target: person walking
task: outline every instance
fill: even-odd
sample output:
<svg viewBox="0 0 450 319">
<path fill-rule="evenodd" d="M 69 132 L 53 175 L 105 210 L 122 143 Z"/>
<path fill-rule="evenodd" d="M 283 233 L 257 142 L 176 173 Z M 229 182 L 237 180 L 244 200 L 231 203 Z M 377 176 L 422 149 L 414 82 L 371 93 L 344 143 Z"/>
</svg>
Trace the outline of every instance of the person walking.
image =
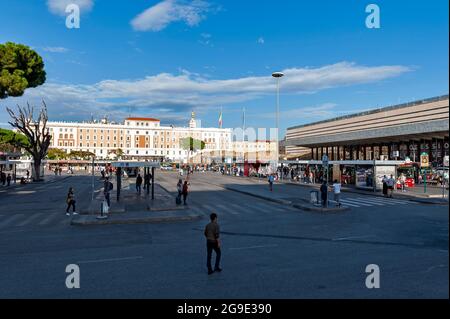
<svg viewBox="0 0 450 319">
<path fill-rule="evenodd" d="M 273 186 L 274 178 L 273 174 L 270 174 L 268 178 L 269 188 L 269 189 L 272 193 L 273 189 Z"/>
<path fill-rule="evenodd" d="M 337 179 L 335 179 L 332 186 L 334 194 L 334 200 L 337 204 L 338 207 L 341 207 L 340 197 L 341 189 L 341 183 L 339 183 Z"/>
<path fill-rule="evenodd" d="M 6 178 L 6 182 L 7 186 L 10 186 L 11 181 L 12 177 L 11 179 L 11 174 L 8 174 Z"/>
<path fill-rule="evenodd" d="M 387 197 L 388 190 L 387 181 L 388 179 L 386 175 L 384 175 L 382 179 L 382 184 L 383 190 L 382 188 L 383 196 L 386 197 Z"/>
<path fill-rule="evenodd" d="M 151 183 L 152 175 L 151 173 L 148 173 L 144 175 L 144 189 L 146 190 L 147 194 L 149 194 L 150 188 Z"/>
<path fill-rule="evenodd" d="M 207 243 L 207 263 L 208 275 L 210 275 L 216 271 L 219 272 L 223 270 L 220 267 L 221 254 L 220 235 L 220 228 L 217 219 L 218 219 L 217 214 L 213 213 L 210 216 L 210 223 L 207 224 L 205 228 L 204 233 Z M 216 254 L 215 266 L 213 271 L 211 263 L 212 255 L 212 251 L 214 250 Z"/>
<path fill-rule="evenodd" d="M 393 193 L 395 182 L 395 178 L 394 180 L 393 175 L 390 175 L 390 177 L 387 181 L 387 194 L 389 198 L 391 198 L 393 197 Z"/>
<path fill-rule="evenodd" d="M 6 183 L 6 174 L 3 172 L 1 172 L 0 177 L 1 183 L 4 187 Z"/>
<path fill-rule="evenodd" d="M 30 173 L 28 169 L 26 172 L 26 177 L 27 175 L 26 179 L 29 180 L 30 176 Z"/>
<path fill-rule="evenodd" d="M 320 188 L 322 204 L 323 207 L 325 207 L 327 206 L 327 202 L 328 190 L 327 183 L 324 179 Z"/>
<path fill-rule="evenodd" d="M 401 186 L 402 192 L 406 192 L 406 177 L 404 173 L 401 173 L 400 177 L 399 178 Z"/>
<path fill-rule="evenodd" d="M 139 196 L 140 194 L 141 196 L 141 187 L 143 180 L 140 174 L 139 173 L 136 179 L 136 190 Z"/>
<path fill-rule="evenodd" d="M 103 189 L 104 187 L 104 196 L 108 206 L 108 207 L 112 206 L 110 204 L 110 192 L 113 188 L 113 184 L 109 181 L 109 178 L 105 178 L 104 184 Z"/>
<path fill-rule="evenodd" d="M 177 184 L 177 190 L 178 192 L 176 202 L 177 205 L 181 204 L 181 199 L 183 191 L 183 184 L 182 179 L 179 179 L 178 183 Z"/>
<path fill-rule="evenodd" d="M 73 215 L 77 215 L 78 213 L 76 212 L 75 203 L 76 203 L 74 193 L 74 189 L 71 187 L 70 187 L 67 195 L 66 202 L 67 203 L 66 214 L 68 216 L 70 216 L 70 210 L 71 206 L 73 210 L 72 213 Z"/>
<path fill-rule="evenodd" d="M 182 192 L 183 197 L 183 201 L 184 205 L 187 205 L 187 202 L 186 202 L 188 194 L 188 181 L 185 181 L 183 185 Z"/>
</svg>

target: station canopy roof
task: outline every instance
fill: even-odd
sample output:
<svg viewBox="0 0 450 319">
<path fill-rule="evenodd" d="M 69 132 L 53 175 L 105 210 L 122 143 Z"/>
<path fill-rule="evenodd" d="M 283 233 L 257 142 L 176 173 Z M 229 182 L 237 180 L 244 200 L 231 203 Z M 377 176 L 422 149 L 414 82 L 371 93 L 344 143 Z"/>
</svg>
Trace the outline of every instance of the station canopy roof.
<svg viewBox="0 0 450 319">
<path fill-rule="evenodd" d="M 113 162 L 110 164 L 114 167 L 121 168 L 132 168 L 149 167 L 160 168 L 160 164 L 159 162 L 139 161 L 115 161 L 117 162 Z"/>
</svg>

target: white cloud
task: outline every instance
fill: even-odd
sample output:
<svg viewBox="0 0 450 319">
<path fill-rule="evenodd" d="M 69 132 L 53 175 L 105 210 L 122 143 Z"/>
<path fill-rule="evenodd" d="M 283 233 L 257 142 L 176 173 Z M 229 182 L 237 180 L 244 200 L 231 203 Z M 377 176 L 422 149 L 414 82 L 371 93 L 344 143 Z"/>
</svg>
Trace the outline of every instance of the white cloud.
<svg viewBox="0 0 450 319">
<path fill-rule="evenodd" d="M 58 118 L 66 116 L 87 119 L 90 113 L 105 115 L 105 113 L 122 118 L 128 113 L 128 108 L 132 108 L 136 114 L 157 114 L 162 118 L 166 117 L 172 119 L 189 112 L 193 108 L 205 110 L 218 105 L 225 105 L 257 99 L 269 95 L 275 94 L 276 84 L 270 74 L 263 76 L 253 76 L 231 79 L 214 80 L 201 75 L 182 70 L 177 74 L 162 73 L 135 80 L 106 80 L 90 85 L 78 85 L 49 83 L 36 88 L 27 90 L 25 96 L 18 99 L 23 102 L 28 100 L 39 104 L 41 99 L 45 99 Z M 284 70 L 285 77 L 281 79 L 281 90 L 282 94 L 314 93 L 325 89 L 376 82 L 398 76 L 411 70 L 404 66 L 378 66 L 370 67 L 357 65 L 353 63 L 342 62 L 317 68 L 292 68 Z M 332 110 L 333 105 L 327 104 L 320 107 L 311 108 L 309 112 L 315 116 L 328 116 Z M 10 98 L 5 100 L 13 107 L 17 100 Z M 304 113 L 297 113 L 293 115 L 299 115 Z"/>
<path fill-rule="evenodd" d="M 261 38 L 258 38 L 257 43 L 260 44 L 265 44 L 265 39 L 263 37 L 259 37 Z"/>
<path fill-rule="evenodd" d="M 170 23 L 181 21 L 185 22 L 189 26 L 196 26 L 205 18 L 205 14 L 209 11 L 210 6 L 206 1 L 200 0 L 187 1 L 175 0 L 165 0 L 149 8 L 134 18 L 131 22 L 132 27 L 137 31 L 160 31 L 167 27 Z"/>
<path fill-rule="evenodd" d="M 58 15 L 65 16 L 66 14 L 65 10 L 68 5 L 71 4 L 75 4 L 79 6 L 81 13 L 86 12 L 91 10 L 94 4 L 94 0 L 47 0 L 47 5 L 51 13 Z"/>
<path fill-rule="evenodd" d="M 45 47 L 42 49 L 46 52 L 55 53 L 65 53 L 69 51 L 69 49 L 62 47 Z"/>
</svg>

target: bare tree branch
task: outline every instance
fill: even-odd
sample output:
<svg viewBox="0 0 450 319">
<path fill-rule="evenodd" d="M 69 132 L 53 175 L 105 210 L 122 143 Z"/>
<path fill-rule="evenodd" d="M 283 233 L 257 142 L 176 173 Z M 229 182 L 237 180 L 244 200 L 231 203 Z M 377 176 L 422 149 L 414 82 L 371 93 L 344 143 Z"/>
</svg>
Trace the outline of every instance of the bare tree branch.
<svg viewBox="0 0 450 319">
<path fill-rule="evenodd" d="M 34 118 L 34 107 L 27 103 L 26 107 L 17 106 L 17 114 L 11 109 L 7 108 L 7 111 L 12 120 L 9 124 L 25 135 L 28 139 L 29 145 L 23 145 L 21 146 L 32 155 L 34 162 L 35 169 L 34 176 L 36 180 L 40 180 L 40 167 L 43 159 L 46 157 L 51 140 L 51 136 L 47 124 L 48 119 L 47 112 L 47 107 L 44 101 L 41 101 L 43 105 L 40 110 L 37 119 Z"/>
</svg>

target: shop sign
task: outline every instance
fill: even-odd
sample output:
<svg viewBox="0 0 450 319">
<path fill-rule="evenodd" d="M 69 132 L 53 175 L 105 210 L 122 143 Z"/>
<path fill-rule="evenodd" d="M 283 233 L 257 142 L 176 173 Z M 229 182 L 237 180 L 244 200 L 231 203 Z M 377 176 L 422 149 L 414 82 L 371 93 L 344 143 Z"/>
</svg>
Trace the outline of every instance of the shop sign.
<svg viewBox="0 0 450 319">
<path fill-rule="evenodd" d="M 429 167 L 429 157 L 428 153 L 424 152 L 422 154 L 421 152 L 420 159 L 421 167 Z"/>
</svg>

